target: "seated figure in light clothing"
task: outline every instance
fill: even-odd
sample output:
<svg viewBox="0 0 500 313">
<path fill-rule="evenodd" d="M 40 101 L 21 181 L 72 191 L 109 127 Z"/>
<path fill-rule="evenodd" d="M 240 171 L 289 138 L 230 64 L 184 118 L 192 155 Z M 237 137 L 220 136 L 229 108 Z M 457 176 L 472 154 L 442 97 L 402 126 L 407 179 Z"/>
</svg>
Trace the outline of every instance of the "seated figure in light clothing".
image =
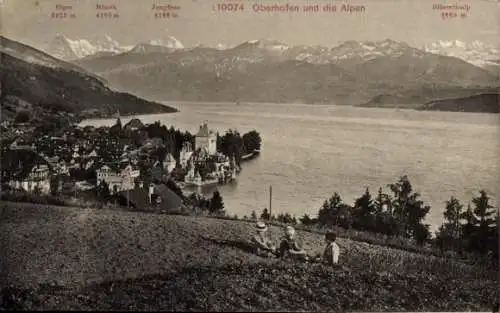
<svg viewBox="0 0 500 313">
<path fill-rule="evenodd" d="M 267 226 L 264 222 L 260 221 L 256 223 L 256 228 L 257 232 L 252 238 L 252 243 L 255 248 L 255 251 L 257 255 L 265 257 L 270 257 L 276 255 L 276 247 L 269 236 Z"/>
</svg>

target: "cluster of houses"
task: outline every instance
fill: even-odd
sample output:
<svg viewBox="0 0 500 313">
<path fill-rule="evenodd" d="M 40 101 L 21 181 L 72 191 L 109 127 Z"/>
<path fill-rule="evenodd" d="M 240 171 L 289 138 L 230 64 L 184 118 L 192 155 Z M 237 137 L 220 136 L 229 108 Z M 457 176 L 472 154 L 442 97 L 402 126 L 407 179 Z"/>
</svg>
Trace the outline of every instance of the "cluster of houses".
<svg viewBox="0 0 500 313">
<path fill-rule="evenodd" d="M 188 142 L 184 142 L 177 161 L 169 151 L 162 161 L 151 152 L 163 146 L 162 138 L 148 138 L 147 134 L 139 136 L 139 144 L 137 144 L 137 135 L 134 141 L 108 135 L 110 128 L 81 127 L 75 126 L 63 133 L 40 136 L 29 141 L 21 134 L 7 145 L 2 146 L 2 154 L 10 154 L 10 160 L 5 163 L 3 159 L 2 181 L 14 189 L 22 189 L 26 191 L 47 194 L 54 188 L 61 191 L 61 184 L 52 187 L 51 177 L 59 177 L 66 181 L 73 181 L 75 189 L 83 190 L 99 187 L 104 181 L 109 188 L 110 194 L 121 195 L 127 198 L 134 194 L 139 198 L 151 203 L 155 192 L 167 193 L 162 187 L 146 182 L 153 177 L 162 178 L 168 177 L 174 170 L 180 169 L 186 173 L 181 184 L 200 186 L 213 183 L 224 183 L 235 179 L 238 168 L 235 161 L 217 151 L 217 134 L 210 130 L 206 124 L 202 124 L 195 136 L 195 148 Z M 123 127 L 123 131 L 136 132 L 144 126 L 139 119 L 133 119 Z M 211 164 L 209 172 L 200 170 L 207 168 L 207 163 Z M 157 196 L 155 202 L 161 202 Z M 121 123 L 118 117 L 117 124 Z"/>
</svg>

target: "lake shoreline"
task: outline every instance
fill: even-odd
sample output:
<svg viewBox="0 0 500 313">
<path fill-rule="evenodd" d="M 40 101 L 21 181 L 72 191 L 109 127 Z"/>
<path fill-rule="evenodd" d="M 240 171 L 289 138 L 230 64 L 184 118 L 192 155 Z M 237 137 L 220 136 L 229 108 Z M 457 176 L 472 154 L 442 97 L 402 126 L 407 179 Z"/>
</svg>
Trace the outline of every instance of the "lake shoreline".
<svg viewBox="0 0 500 313">
<path fill-rule="evenodd" d="M 238 178 L 238 184 L 219 187 L 226 206 L 232 209 L 228 213 L 240 216 L 249 215 L 252 210 L 261 211 L 269 204 L 268 187 L 273 185 L 273 212 L 301 216 L 305 214 L 315 215 L 323 202 L 337 191 L 348 204 L 363 193 L 367 186 L 373 194 L 381 187 L 385 190 L 387 185 L 402 175 L 407 175 L 425 203 L 433 207 L 425 221 L 436 228 L 441 224 L 445 201 L 454 195 L 465 205 L 477 194 L 480 188 L 486 188 L 495 205 L 500 194 L 500 166 L 497 162 L 500 148 L 497 144 L 500 130 L 498 114 L 472 114 L 464 113 L 351 107 L 345 106 L 260 104 L 242 105 L 236 111 L 232 105 L 190 103 L 173 105 L 181 111 L 174 114 L 135 116 L 145 123 L 157 121 L 183 131 L 196 132 L 200 122 L 207 121 L 211 129 L 222 131 L 237 128 L 240 133 L 256 129 L 262 135 L 265 157 L 256 158 L 247 164 Z M 95 126 L 115 124 L 113 119 L 95 121 Z M 480 158 L 474 151 L 482 151 Z M 83 123 L 93 124 L 91 120 Z"/>
<path fill-rule="evenodd" d="M 161 104 L 176 109 L 176 112 L 149 113 L 131 114 L 121 115 L 120 118 L 137 118 L 153 116 L 160 116 L 174 114 L 179 114 L 182 110 L 175 105 L 233 105 L 238 108 L 247 105 L 261 105 L 284 106 L 292 106 L 301 107 L 299 106 L 342 108 L 350 107 L 358 109 L 375 109 L 388 111 L 427 112 L 431 112 L 439 114 L 457 113 L 468 114 L 473 113 L 479 115 L 483 114 L 486 115 L 498 115 L 498 113 L 482 112 L 451 111 L 431 109 L 420 107 L 416 108 L 392 106 L 373 106 L 362 104 L 353 105 L 347 104 L 300 103 L 281 103 L 259 102 L 245 102 L 237 104 L 233 102 L 221 102 L 199 101 L 157 101 Z M 111 116 L 109 117 L 84 118 L 78 123 L 79 125 L 91 123 L 94 121 L 103 121 L 116 119 L 116 117 Z M 422 107 L 425 104 L 421 104 Z"/>
</svg>

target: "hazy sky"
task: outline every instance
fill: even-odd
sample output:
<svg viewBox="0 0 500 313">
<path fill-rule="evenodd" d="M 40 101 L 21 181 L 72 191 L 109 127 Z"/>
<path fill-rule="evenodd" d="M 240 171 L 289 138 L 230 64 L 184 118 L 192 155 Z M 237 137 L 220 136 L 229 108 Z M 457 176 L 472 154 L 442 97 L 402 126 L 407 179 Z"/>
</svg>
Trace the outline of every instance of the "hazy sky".
<svg viewBox="0 0 500 313">
<path fill-rule="evenodd" d="M 347 40 L 381 40 L 389 38 L 418 46 L 432 41 L 457 39 L 465 41 L 479 40 L 492 44 L 498 44 L 500 36 L 500 2 L 491 0 L 448 1 L 444 0 L 360 0 L 354 1 L 330 0 L 114 0 L 0 0 L 2 8 L 2 33 L 10 38 L 39 46 L 50 41 L 58 32 L 72 38 L 88 38 L 107 34 L 124 45 L 130 45 L 164 36 L 174 36 L 186 46 L 201 44 L 213 45 L 218 43 L 234 45 L 246 40 L 259 39 L 276 39 L 289 44 L 334 45 Z M 312 4 L 337 4 L 337 13 L 322 12 L 314 13 L 256 13 L 251 9 L 253 4 Z M 470 5 L 470 10 L 465 18 L 442 19 L 440 11 L 431 9 L 433 4 L 457 4 Z M 155 19 L 152 4 L 164 5 L 168 3 L 181 6 L 176 19 Z M 97 19 L 96 3 L 117 5 L 119 19 Z M 214 3 L 243 2 L 245 11 L 214 13 Z M 77 16 L 73 19 L 59 20 L 51 18 L 51 13 L 56 11 L 56 4 L 73 6 L 72 11 L 66 11 Z M 343 3 L 365 5 L 365 11 L 361 13 L 344 13 L 338 12 Z"/>
</svg>

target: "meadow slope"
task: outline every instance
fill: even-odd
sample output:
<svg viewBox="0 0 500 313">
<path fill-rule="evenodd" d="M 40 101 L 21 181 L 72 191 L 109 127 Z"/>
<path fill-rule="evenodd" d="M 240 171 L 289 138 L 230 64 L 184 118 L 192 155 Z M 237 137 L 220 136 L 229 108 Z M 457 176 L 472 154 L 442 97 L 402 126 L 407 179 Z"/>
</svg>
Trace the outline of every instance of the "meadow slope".
<svg viewBox="0 0 500 313">
<path fill-rule="evenodd" d="M 222 310 L 227 311 L 250 310 L 299 310 L 303 311 L 346 310 L 392 311 L 405 310 L 457 311 L 466 310 L 490 310 L 498 296 L 496 270 L 477 265 L 343 239 L 339 239 L 342 254 L 341 263 L 348 268 L 336 270 L 317 264 L 299 264 L 273 259 L 264 259 L 248 253 L 240 242 L 250 237 L 254 230 L 252 223 L 208 218 L 71 208 L 61 208 L 23 204 L 0 203 L 0 288 L 11 286 L 24 290 L 17 304 L 24 309 L 68 309 L 101 310 L 105 309 L 142 310 Z M 321 251 L 323 247 L 322 235 L 299 231 L 307 249 L 312 253 Z M 272 226 L 270 230 L 273 238 L 280 238 L 282 229 Z"/>
</svg>

